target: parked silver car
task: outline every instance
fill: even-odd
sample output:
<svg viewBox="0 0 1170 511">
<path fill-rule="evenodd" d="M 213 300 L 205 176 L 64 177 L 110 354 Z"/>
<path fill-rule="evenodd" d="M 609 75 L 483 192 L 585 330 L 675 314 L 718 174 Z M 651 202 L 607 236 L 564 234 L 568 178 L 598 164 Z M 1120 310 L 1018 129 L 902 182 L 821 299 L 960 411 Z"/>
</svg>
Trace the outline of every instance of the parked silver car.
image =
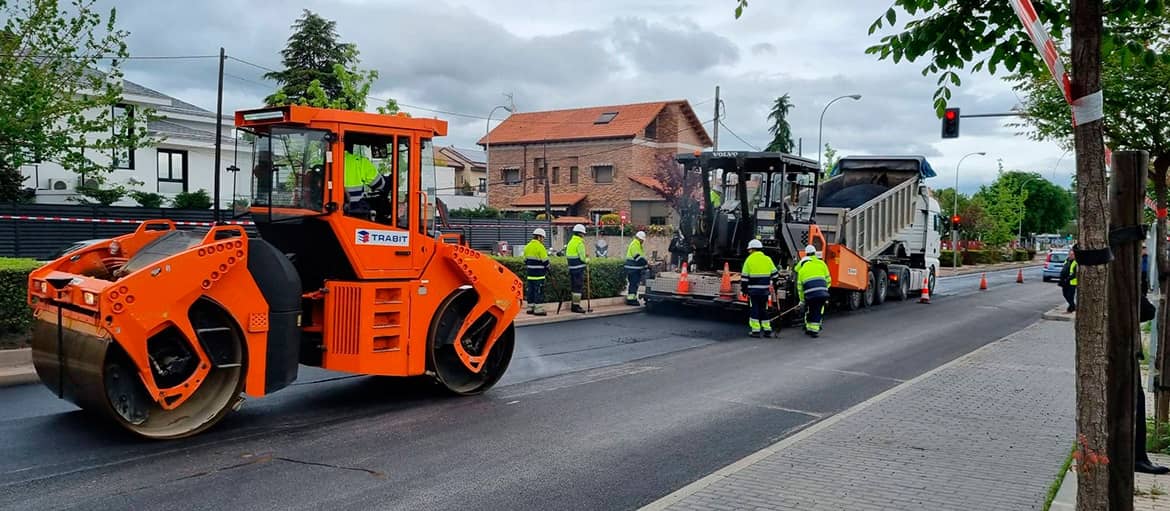
<svg viewBox="0 0 1170 511">
<path fill-rule="evenodd" d="M 1043 281 L 1047 282 L 1053 280 L 1059 280 L 1061 271 L 1068 256 L 1068 249 L 1053 249 L 1048 252 L 1042 271 L 1042 275 Z"/>
</svg>

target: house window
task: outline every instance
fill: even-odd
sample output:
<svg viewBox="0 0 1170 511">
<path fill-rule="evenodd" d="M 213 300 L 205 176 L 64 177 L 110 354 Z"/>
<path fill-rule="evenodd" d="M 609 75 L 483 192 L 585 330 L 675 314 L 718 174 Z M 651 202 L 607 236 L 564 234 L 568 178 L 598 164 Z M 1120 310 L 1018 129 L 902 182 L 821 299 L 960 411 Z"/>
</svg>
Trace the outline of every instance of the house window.
<svg viewBox="0 0 1170 511">
<path fill-rule="evenodd" d="M 577 166 L 571 166 L 569 170 L 569 180 L 570 184 L 579 184 L 579 170 Z"/>
<path fill-rule="evenodd" d="M 594 209 L 590 211 L 591 219 L 593 224 L 600 225 L 602 216 L 612 213 L 612 209 Z"/>
<path fill-rule="evenodd" d="M 607 124 L 613 120 L 619 112 L 606 112 L 602 113 L 594 123 L 595 124 Z"/>
<path fill-rule="evenodd" d="M 602 166 L 592 166 L 594 182 L 600 184 L 608 184 L 613 182 L 614 176 L 614 170 L 612 165 L 606 165 Z"/>
<path fill-rule="evenodd" d="M 545 166 L 545 162 L 543 158 L 536 158 L 534 161 L 534 172 L 537 184 L 543 184 L 543 182 L 547 177 L 547 167 Z"/>
<path fill-rule="evenodd" d="M 187 151 L 166 149 L 158 149 L 157 158 L 157 177 L 159 193 L 177 193 L 186 192 L 188 187 L 187 173 L 188 167 Z"/>
<path fill-rule="evenodd" d="M 559 167 L 553 167 L 551 171 L 551 183 L 554 184 L 559 184 Z"/>
<path fill-rule="evenodd" d="M 132 143 L 134 106 L 129 105 L 117 104 L 112 107 L 112 122 L 111 126 L 113 147 L 111 157 L 114 169 L 134 169 L 134 144 Z"/>
<path fill-rule="evenodd" d="M 487 179 L 485 178 L 479 178 L 478 181 L 478 192 L 481 193 L 486 193 L 487 189 Z"/>
<path fill-rule="evenodd" d="M 502 179 L 506 185 L 515 185 L 520 184 L 521 180 L 520 175 L 520 170 L 517 168 L 512 168 L 508 169 L 502 169 Z"/>
<path fill-rule="evenodd" d="M 657 121 L 656 119 L 647 126 L 645 130 L 644 137 L 649 140 L 656 140 L 656 130 Z"/>
</svg>

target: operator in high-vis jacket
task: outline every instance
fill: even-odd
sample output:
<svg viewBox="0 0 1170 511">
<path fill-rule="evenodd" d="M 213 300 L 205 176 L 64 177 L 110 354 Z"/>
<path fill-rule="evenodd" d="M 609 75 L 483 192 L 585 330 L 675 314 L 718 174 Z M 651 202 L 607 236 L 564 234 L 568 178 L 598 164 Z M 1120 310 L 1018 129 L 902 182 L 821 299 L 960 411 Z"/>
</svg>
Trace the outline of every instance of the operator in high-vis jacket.
<svg viewBox="0 0 1170 511">
<path fill-rule="evenodd" d="M 570 310 L 575 313 L 586 313 L 586 309 L 581 306 L 581 301 L 585 286 L 585 277 L 588 261 L 583 238 L 587 231 L 583 224 L 576 224 L 572 230 L 573 234 L 565 248 L 565 252 L 570 279 L 572 305 Z"/>
<path fill-rule="evenodd" d="M 529 306 L 528 315 L 547 316 L 543 308 L 544 296 L 543 290 L 550 263 L 548 253 L 544 244 L 545 232 L 543 228 L 536 228 L 533 232 L 533 239 L 525 246 L 524 251 L 526 270 L 526 291 Z"/>
<path fill-rule="evenodd" d="M 810 245 L 805 247 L 806 255 L 796 264 L 798 298 L 805 306 L 805 321 L 804 332 L 811 337 L 818 337 L 821 331 L 824 309 L 829 297 L 829 290 L 831 283 L 831 277 L 827 265 L 820 259 L 814 246 Z"/>
<path fill-rule="evenodd" d="M 626 305 L 638 306 L 640 303 L 637 298 L 638 287 L 640 285 L 643 273 L 648 266 L 648 262 L 644 255 L 643 243 L 647 237 L 644 231 L 638 231 L 628 246 L 627 251 L 627 255 L 624 266 L 626 272 L 629 285 L 626 300 Z"/>
<path fill-rule="evenodd" d="M 761 240 L 753 239 L 748 243 L 749 255 L 742 265 L 741 280 L 741 290 L 748 296 L 750 304 L 749 326 L 751 330 L 749 336 L 754 337 L 772 337 L 772 327 L 770 318 L 767 314 L 768 297 L 771 291 L 773 281 L 779 276 L 779 271 L 770 257 L 763 253 L 763 246 Z"/>
</svg>

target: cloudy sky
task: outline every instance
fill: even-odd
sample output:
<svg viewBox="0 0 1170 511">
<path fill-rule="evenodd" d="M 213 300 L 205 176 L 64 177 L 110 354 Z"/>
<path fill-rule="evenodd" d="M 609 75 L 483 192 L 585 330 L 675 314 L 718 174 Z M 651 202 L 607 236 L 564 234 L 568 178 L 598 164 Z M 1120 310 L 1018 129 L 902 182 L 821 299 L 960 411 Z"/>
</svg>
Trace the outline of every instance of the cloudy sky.
<svg viewBox="0 0 1170 511">
<path fill-rule="evenodd" d="M 803 138 L 804 155 L 815 157 L 819 116 L 827 101 L 844 94 L 863 94 L 862 101 L 838 100 L 824 117 L 824 140 L 845 154 L 910 153 L 927 155 L 939 174 L 932 187 L 953 186 L 957 161 L 968 152 L 987 151 L 987 157 L 971 156 L 962 165 L 960 188 L 966 192 L 994 179 L 999 158 L 1006 169 L 1034 170 L 1064 186 L 1074 171 L 1073 158 L 1053 143 L 1032 142 L 1004 125 L 1004 119 L 963 119 L 961 138 L 942 141 L 931 101 L 936 79 L 920 75 L 922 63 L 894 64 L 863 53 L 878 37 L 865 34 L 870 23 L 890 5 L 876 0 L 753 2 L 741 20 L 734 20 L 734 0 L 358 0 L 149 2 L 138 0 L 100 1 L 118 8 L 119 25 L 132 33 L 128 41 L 133 56 L 214 54 L 222 44 L 229 55 L 269 68 L 280 68 L 279 54 L 301 9 L 309 9 L 337 22 L 341 39 L 358 44 L 363 67 L 379 70 L 381 77 L 370 96 L 397 99 L 413 116 L 438 116 L 450 121 L 450 134 L 442 143 L 470 148 L 485 131 L 485 116 L 511 92 L 518 110 L 527 111 L 672 99 L 688 99 L 702 118 L 713 118 L 714 87 L 719 84 L 726 109 L 719 149 L 763 147 L 770 139 L 766 117 L 773 99 L 788 92 L 795 106 L 790 119 L 795 137 Z M 215 106 L 215 60 L 134 60 L 126 66 L 127 78 L 209 109 Z M 1006 112 L 1020 102 L 1007 83 L 984 74 L 965 77 L 952 102 L 966 113 Z M 275 85 L 264 79 L 262 70 L 229 59 L 226 67 L 225 110 L 258 106 Z M 425 108 L 460 114 L 437 114 Z"/>
</svg>

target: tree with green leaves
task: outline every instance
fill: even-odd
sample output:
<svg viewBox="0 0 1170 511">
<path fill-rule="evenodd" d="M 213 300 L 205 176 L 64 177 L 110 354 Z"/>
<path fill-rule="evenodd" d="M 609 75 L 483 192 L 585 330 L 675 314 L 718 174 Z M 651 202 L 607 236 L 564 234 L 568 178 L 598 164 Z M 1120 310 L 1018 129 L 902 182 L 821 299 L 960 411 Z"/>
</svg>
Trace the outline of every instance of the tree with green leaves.
<svg viewBox="0 0 1170 511">
<path fill-rule="evenodd" d="M 128 55 L 125 40 L 129 33 L 116 27 L 116 10 L 105 13 L 97 11 L 92 0 L 74 0 L 65 8 L 55 0 L 31 0 L 14 2 L 0 0 L 0 18 L 4 19 L 0 32 L 0 202 L 22 201 L 29 198 L 22 190 L 35 187 L 35 183 L 26 183 L 20 169 L 25 165 L 45 161 L 55 162 L 84 179 L 87 189 L 99 190 L 116 165 L 116 160 L 130 151 L 156 143 L 145 128 L 151 111 L 116 108 L 122 97 L 121 63 Z"/>
<path fill-rule="evenodd" d="M 792 153 L 794 146 L 791 130 L 787 117 L 790 110 L 794 107 L 791 102 L 789 94 L 785 93 L 774 101 L 772 109 L 769 114 L 768 119 L 772 121 L 769 131 L 773 136 L 772 140 L 764 150 L 774 152 Z"/>
<path fill-rule="evenodd" d="M 831 147 L 829 143 L 825 143 L 823 150 L 823 175 L 828 176 L 831 172 L 838 159 L 837 157 L 838 151 Z"/>
<path fill-rule="evenodd" d="M 354 44 L 340 42 L 335 21 L 326 19 L 306 9 L 291 27 L 293 31 L 282 54 L 285 70 L 267 73 L 265 77 L 276 81 L 281 86 L 265 101 L 270 105 L 297 104 L 318 107 L 362 111 L 366 109 L 369 91 L 378 74 L 377 70 L 363 70 L 359 68 L 359 52 Z M 397 111 L 397 103 L 392 100 L 383 109 Z"/>
<path fill-rule="evenodd" d="M 1006 178 L 1003 172 L 992 185 L 983 185 L 972 200 L 979 202 L 987 214 L 989 221 L 981 233 L 983 241 L 992 246 L 1001 246 L 1016 238 L 1020 223 L 1025 215 L 1025 206 L 1028 196 L 1028 190 L 1021 188 L 1012 178 Z"/>
</svg>

